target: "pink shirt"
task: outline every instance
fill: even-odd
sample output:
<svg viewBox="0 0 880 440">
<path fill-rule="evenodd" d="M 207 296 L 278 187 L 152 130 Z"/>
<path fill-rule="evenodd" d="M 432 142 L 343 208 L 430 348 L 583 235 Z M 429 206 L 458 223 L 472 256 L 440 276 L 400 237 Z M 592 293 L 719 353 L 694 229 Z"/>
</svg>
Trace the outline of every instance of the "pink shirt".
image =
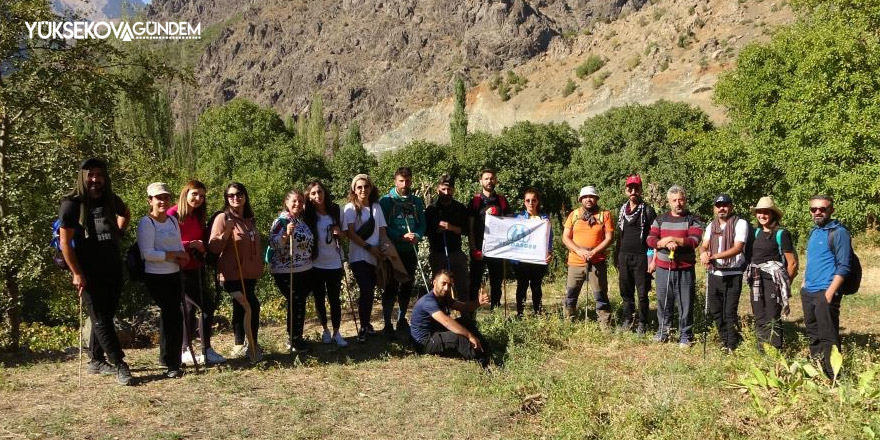
<svg viewBox="0 0 880 440">
<path fill-rule="evenodd" d="M 188 246 L 191 241 L 204 240 L 206 229 L 205 225 L 198 221 L 197 217 L 191 215 L 184 219 L 179 219 L 180 230 L 181 234 L 181 241 L 185 250 L 190 251 Z M 204 264 L 203 261 L 197 258 L 192 258 L 194 253 L 190 252 L 191 257 L 188 262 L 181 270 L 193 270 L 201 268 Z M 177 216 L 178 206 L 176 205 L 167 210 L 167 214 L 173 216 Z M 207 247 L 207 243 L 203 244 Z"/>
</svg>

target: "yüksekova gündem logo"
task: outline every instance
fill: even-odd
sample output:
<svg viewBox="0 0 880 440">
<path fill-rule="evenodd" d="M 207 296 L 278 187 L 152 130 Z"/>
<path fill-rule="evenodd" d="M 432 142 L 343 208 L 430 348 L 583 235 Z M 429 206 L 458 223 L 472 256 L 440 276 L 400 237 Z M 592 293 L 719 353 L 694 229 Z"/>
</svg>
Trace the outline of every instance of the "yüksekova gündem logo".
<svg viewBox="0 0 880 440">
<path fill-rule="evenodd" d="M 143 40 L 170 40 L 201 39 L 201 23 L 193 24 L 185 21 L 177 22 L 133 22 L 121 21 L 117 22 L 97 21 L 93 22 L 85 21 L 42 21 L 38 22 L 25 22 L 30 38 L 71 40 L 90 39 L 106 39 L 112 37 L 122 41 Z"/>
</svg>

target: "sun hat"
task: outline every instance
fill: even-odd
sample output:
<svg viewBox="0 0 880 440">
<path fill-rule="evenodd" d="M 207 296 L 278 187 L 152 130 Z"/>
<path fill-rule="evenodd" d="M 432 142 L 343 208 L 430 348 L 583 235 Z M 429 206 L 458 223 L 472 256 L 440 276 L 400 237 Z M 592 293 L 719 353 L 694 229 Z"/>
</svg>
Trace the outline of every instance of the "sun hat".
<svg viewBox="0 0 880 440">
<path fill-rule="evenodd" d="M 776 206 L 771 196 L 765 196 L 760 198 L 756 206 L 751 208 L 751 211 L 754 215 L 757 210 L 768 210 L 772 211 L 776 214 L 777 220 L 781 219 L 783 215 L 782 211 Z"/>
</svg>

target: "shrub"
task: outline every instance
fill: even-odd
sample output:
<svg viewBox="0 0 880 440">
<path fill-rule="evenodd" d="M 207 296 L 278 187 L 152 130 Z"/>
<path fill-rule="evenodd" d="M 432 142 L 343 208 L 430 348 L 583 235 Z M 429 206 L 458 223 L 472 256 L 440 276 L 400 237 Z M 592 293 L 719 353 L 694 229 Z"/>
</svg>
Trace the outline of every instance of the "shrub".
<svg viewBox="0 0 880 440">
<path fill-rule="evenodd" d="M 576 74 L 579 79 L 583 79 L 595 72 L 601 69 L 606 63 L 602 58 L 596 55 L 590 55 L 583 63 L 576 68 Z"/>
<path fill-rule="evenodd" d="M 576 90 L 577 86 L 573 80 L 569 78 L 567 82 L 562 91 L 562 95 L 563 97 L 567 97 L 573 93 Z"/>
</svg>

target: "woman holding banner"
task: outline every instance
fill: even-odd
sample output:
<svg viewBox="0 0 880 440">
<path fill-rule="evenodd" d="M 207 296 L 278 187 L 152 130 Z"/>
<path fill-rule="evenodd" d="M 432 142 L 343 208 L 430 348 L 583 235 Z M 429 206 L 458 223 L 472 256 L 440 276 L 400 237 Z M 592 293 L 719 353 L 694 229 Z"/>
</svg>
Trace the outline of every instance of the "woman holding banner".
<svg viewBox="0 0 880 440">
<path fill-rule="evenodd" d="M 541 219 L 548 222 L 549 238 L 546 255 L 545 264 L 537 264 L 511 260 L 515 268 L 517 282 L 516 293 L 516 302 L 517 318 L 522 318 L 527 289 L 531 286 L 532 294 L 532 307 L 535 314 L 541 313 L 542 287 L 542 282 L 547 271 L 547 267 L 552 257 L 552 225 L 547 214 L 540 211 L 541 203 L 541 194 L 536 188 L 530 187 L 524 191 L 523 197 L 525 209 L 515 215 L 516 219 Z"/>
</svg>

